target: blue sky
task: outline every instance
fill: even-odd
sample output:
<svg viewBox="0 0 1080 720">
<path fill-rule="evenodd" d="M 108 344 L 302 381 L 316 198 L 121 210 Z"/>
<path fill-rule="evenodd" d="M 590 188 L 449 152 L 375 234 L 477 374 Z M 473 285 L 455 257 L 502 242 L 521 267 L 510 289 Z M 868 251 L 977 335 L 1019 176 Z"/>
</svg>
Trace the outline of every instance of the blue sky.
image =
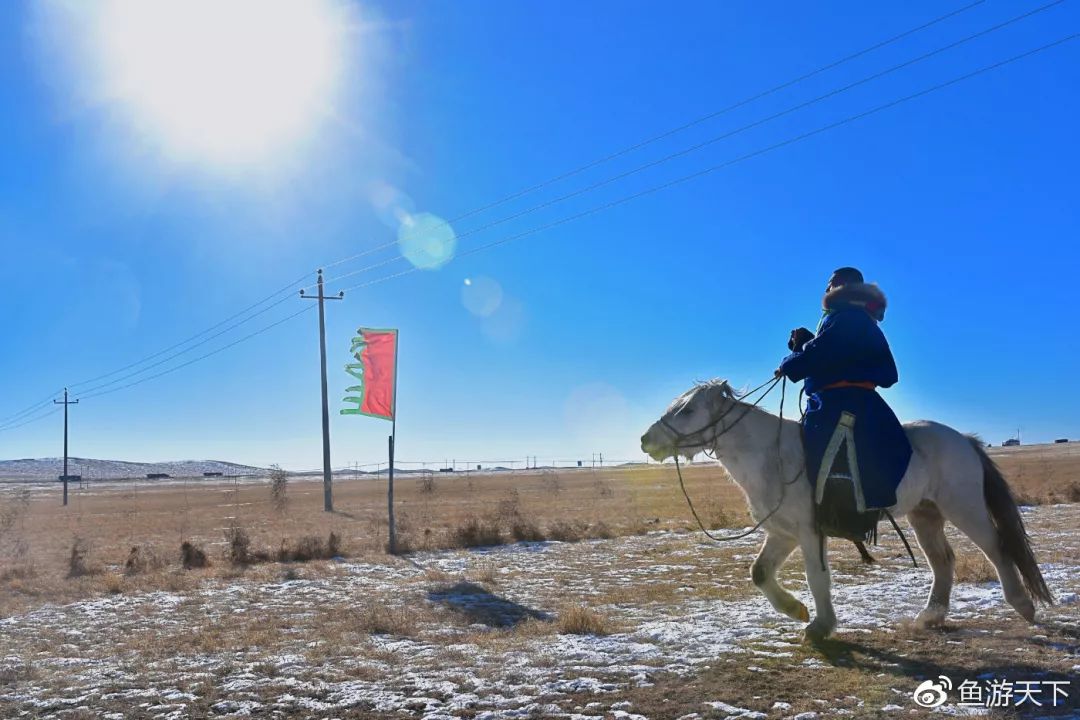
<svg viewBox="0 0 1080 720">
<path fill-rule="evenodd" d="M 698 379 L 722 375 L 745 387 L 759 384 L 782 358 L 789 328 L 816 323 L 822 287 L 834 266 L 854 264 L 886 291 L 891 305 L 883 326 L 898 360 L 901 382 L 885 395 L 903 419 L 932 418 L 998 442 L 1021 429 L 1025 442 L 1079 436 L 1074 284 L 1080 266 L 1076 127 L 1080 126 L 1080 42 L 1073 41 L 954 86 L 692 181 L 452 262 L 352 291 L 327 309 L 332 407 L 350 379 L 341 369 L 356 325 L 401 328 L 398 457 L 408 460 L 639 457 L 638 436 L 673 397 Z M 0 279 L 4 283 L 1 417 L 16 413 L 55 389 L 114 370 L 201 331 L 311 269 L 396 240 L 393 207 L 449 219 L 692 120 L 941 15 L 958 4 L 541 2 L 455 2 L 352 3 L 342 8 L 352 24 L 335 90 L 310 137 L 238 168 L 184 155 L 130 123 L 108 95 L 96 94 L 86 64 L 54 4 L 6 3 L 0 8 Z M 86 400 L 72 410 L 72 455 L 135 460 L 212 458 L 313 469 L 321 464 L 316 316 L 311 311 L 216 356 L 130 389 Z M 989 1 L 890 46 L 527 196 L 454 222 L 458 253 L 741 156 L 1080 30 L 1080 8 L 1068 2 L 940 55 L 641 173 L 483 231 L 473 229 L 780 111 L 1039 6 Z M 334 466 L 383 459 L 388 423 L 335 415 L 332 424 Z M 0 434 L 0 458 L 55 456 L 62 450 L 59 414 Z M 172 363 L 176 365 L 298 310 L 304 301 L 293 299 Z M 326 270 L 331 277 L 397 256 L 392 247 Z M 406 260 L 331 284 L 331 291 L 410 268 Z M 403 200 L 389 208 L 379 203 L 389 187 Z"/>
</svg>

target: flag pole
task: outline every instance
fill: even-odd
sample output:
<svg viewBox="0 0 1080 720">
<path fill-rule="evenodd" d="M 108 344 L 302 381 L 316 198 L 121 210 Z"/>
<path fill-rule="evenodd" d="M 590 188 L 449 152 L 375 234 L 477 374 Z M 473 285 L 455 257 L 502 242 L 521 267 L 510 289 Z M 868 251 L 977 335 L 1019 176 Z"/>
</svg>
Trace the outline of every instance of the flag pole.
<svg viewBox="0 0 1080 720">
<path fill-rule="evenodd" d="M 394 347 L 395 351 L 392 402 L 392 431 L 389 437 L 388 494 L 388 522 L 389 528 L 388 549 L 390 554 L 396 554 L 396 532 L 394 510 L 394 458 L 396 431 L 396 418 L 397 414 L 396 395 L 398 376 L 398 331 L 394 330 L 395 338 Z"/>
</svg>

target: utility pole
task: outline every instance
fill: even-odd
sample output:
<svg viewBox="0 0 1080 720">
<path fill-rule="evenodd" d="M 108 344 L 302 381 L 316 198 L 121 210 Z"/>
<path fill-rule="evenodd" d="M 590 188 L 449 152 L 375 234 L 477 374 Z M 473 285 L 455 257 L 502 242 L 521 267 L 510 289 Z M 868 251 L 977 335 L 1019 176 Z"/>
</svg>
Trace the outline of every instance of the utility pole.
<svg viewBox="0 0 1080 720">
<path fill-rule="evenodd" d="M 328 393 L 326 354 L 325 319 L 324 300 L 341 300 L 344 296 L 344 291 L 339 292 L 338 296 L 324 296 L 324 282 L 322 269 L 318 269 L 317 285 L 318 294 L 314 297 L 306 295 L 304 289 L 299 290 L 301 297 L 305 299 L 318 299 L 321 372 L 323 457 L 324 507 L 325 512 L 333 512 L 332 485 L 332 476 L 330 456 Z"/>
<path fill-rule="evenodd" d="M 79 400 L 68 401 L 68 389 L 64 388 L 64 401 L 53 400 L 54 404 L 62 404 L 64 407 L 64 440 L 63 444 L 64 448 L 63 475 L 62 479 L 63 483 L 63 506 L 68 505 L 68 482 L 69 478 L 68 465 L 68 406 L 72 404 L 78 404 Z"/>
</svg>

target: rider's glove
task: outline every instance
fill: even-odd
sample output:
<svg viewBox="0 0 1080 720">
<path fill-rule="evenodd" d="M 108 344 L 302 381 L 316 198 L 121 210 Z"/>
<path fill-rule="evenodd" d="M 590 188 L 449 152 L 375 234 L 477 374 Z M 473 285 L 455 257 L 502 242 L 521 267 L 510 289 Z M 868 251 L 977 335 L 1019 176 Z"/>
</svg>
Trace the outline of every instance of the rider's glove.
<svg viewBox="0 0 1080 720">
<path fill-rule="evenodd" d="M 805 327 L 801 327 L 791 331 L 788 343 L 788 349 L 794 352 L 802 351 L 805 344 L 814 338 L 813 333 Z"/>
</svg>

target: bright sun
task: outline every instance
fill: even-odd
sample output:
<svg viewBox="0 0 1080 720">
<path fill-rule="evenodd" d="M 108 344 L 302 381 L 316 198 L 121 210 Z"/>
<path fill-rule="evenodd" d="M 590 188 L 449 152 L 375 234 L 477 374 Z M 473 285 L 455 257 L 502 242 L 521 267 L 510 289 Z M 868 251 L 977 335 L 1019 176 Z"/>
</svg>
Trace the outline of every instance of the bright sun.
<svg viewBox="0 0 1080 720">
<path fill-rule="evenodd" d="M 123 107 L 136 129 L 172 157 L 222 164 L 257 164 L 285 151 L 311 135 L 318 123 L 329 115 L 342 72 L 346 22 L 341 4 L 332 0 L 108 0 L 99 6 L 91 45 L 107 102 Z"/>
</svg>

